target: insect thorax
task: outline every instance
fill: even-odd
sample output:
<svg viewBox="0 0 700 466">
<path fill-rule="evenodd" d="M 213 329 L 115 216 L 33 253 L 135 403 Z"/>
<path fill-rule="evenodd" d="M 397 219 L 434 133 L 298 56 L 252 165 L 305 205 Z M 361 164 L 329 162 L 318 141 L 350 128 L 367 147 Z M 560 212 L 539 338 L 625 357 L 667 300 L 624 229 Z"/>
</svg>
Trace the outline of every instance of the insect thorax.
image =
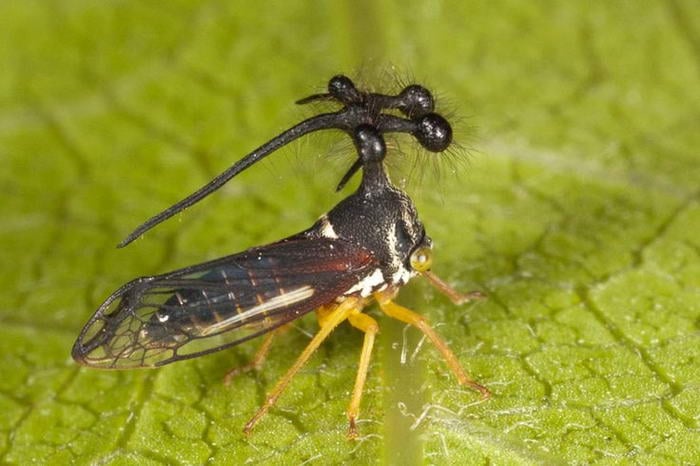
<svg viewBox="0 0 700 466">
<path fill-rule="evenodd" d="M 418 217 L 414 204 L 406 194 L 391 185 L 387 185 L 378 191 L 368 192 L 361 188 L 355 193 L 345 199 L 324 215 L 308 230 L 306 234 L 344 239 L 359 245 L 368 250 L 378 263 L 378 267 L 345 294 L 352 294 L 359 291 L 362 296 L 367 296 L 388 286 L 399 286 L 404 284 L 416 273 L 410 268 L 409 257 L 418 246 L 429 246 L 431 242 L 425 233 L 424 227 Z"/>
</svg>

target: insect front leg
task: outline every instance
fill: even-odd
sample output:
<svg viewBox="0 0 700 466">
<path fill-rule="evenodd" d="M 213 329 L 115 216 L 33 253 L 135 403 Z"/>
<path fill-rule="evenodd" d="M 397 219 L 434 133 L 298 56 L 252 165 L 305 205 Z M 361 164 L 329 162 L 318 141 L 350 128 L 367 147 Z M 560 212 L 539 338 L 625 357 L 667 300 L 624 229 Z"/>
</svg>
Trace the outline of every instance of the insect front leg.
<svg viewBox="0 0 700 466">
<path fill-rule="evenodd" d="M 462 293 L 456 290 L 432 272 L 428 270 L 420 273 L 428 279 L 429 283 L 439 291 L 444 294 L 455 304 L 460 305 L 471 301 L 485 298 L 486 296 L 482 291 L 473 291 L 465 293 Z"/>
<path fill-rule="evenodd" d="M 275 403 L 291 380 L 305 364 L 311 356 L 321 344 L 339 324 L 348 319 L 351 314 L 358 311 L 362 308 L 362 300 L 359 298 L 350 298 L 346 299 L 337 305 L 334 310 L 325 317 L 319 330 L 306 347 L 296 361 L 268 394 L 264 403 L 254 415 L 246 424 L 243 430 L 245 434 L 249 434 L 262 417 L 264 416 Z"/>
<path fill-rule="evenodd" d="M 393 302 L 392 298 L 395 293 L 391 292 L 379 292 L 374 295 L 382 311 L 391 317 L 411 325 L 417 328 L 424 333 L 441 353 L 446 362 L 461 384 L 481 393 L 483 399 L 492 396 L 489 390 L 472 379 L 462 367 L 457 358 L 445 342 L 434 330 L 428 323 L 425 318 L 411 310 L 404 307 Z"/>
<path fill-rule="evenodd" d="M 356 420 L 359 414 L 359 409 L 364 385 L 367 375 L 375 337 L 379 330 L 377 322 L 371 317 L 358 311 L 350 315 L 348 319 L 352 326 L 364 332 L 364 339 L 355 383 L 350 403 L 347 409 L 347 415 L 349 422 L 348 437 L 352 439 L 356 438 L 358 434 L 356 426 Z"/>
<path fill-rule="evenodd" d="M 479 291 L 474 291 L 466 293 L 461 293 L 453 288 L 446 282 L 441 279 L 431 271 L 432 261 L 432 251 L 430 246 L 421 246 L 411 254 L 410 259 L 411 268 L 427 278 L 431 285 L 444 294 L 454 303 L 458 305 L 474 300 L 485 298 L 485 294 Z M 392 296 L 384 295 L 384 300 L 393 299 L 395 292 Z"/>
</svg>

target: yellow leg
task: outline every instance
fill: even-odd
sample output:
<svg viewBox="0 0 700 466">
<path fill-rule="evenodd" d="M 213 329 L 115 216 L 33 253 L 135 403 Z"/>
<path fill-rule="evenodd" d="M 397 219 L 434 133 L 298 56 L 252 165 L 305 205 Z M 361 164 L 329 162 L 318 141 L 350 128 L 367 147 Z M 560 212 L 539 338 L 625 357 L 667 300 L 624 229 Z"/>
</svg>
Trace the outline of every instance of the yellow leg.
<svg viewBox="0 0 700 466">
<path fill-rule="evenodd" d="M 259 370 L 263 364 L 271 347 L 274 337 L 284 332 L 288 329 L 288 325 L 284 325 L 270 332 L 265 336 L 261 345 L 252 358 L 249 363 L 242 366 L 233 368 L 226 373 L 224 377 L 224 385 L 229 386 L 234 377 L 242 373 L 252 370 Z"/>
<path fill-rule="evenodd" d="M 359 414 L 359 409 L 364 385 L 367 375 L 375 337 L 379 330 L 377 322 L 371 317 L 358 311 L 350 315 L 348 319 L 351 325 L 364 332 L 364 339 L 355 383 L 350 403 L 347 409 L 347 415 L 349 422 L 348 437 L 352 439 L 356 438 L 358 434 L 356 426 L 356 420 Z"/>
<path fill-rule="evenodd" d="M 328 318 L 329 315 L 334 311 L 338 304 L 334 304 L 332 305 L 328 305 L 319 307 L 316 311 L 317 320 L 319 327 L 323 327 L 324 323 Z"/>
<path fill-rule="evenodd" d="M 480 392 L 483 398 L 488 398 L 491 394 L 489 390 L 469 377 L 461 366 L 457 358 L 447 345 L 437 334 L 422 316 L 406 308 L 391 301 L 391 295 L 376 293 L 375 296 L 382 311 L 391 317 L 411 325 L 419 329 L 430 339 L 433 344 L 442 354 L 448 365 L 457 378 L 460 384 L 465 385 L 476 391 Z"/>
<path fill-rule="evenodd" d="M 425 271 L 421 274 L 427 278 L 431 285 L 447 296 L 452 302 L 458 305 L 477 299 L 482 299 L 486 297 L 486 295 L 479 291 L 474 291 L 466 293 L 461 293 L 453 288 L 447 283 L 445 282 L 436 275 L 430 271 Z"/>
<path fill-rule="evenodd" d="M 296 373 L 300 370 L 323 341 L 327 338 L 334 328 L 347 319 L 355 311 L 361 308 L 362 300 L 359 298 L 349 298 L 336 306 L 323 320 L 323 324 L 295 362 L 269 393 L 264 403 L 254 415 L 246 424 L 243 430 L 245 434 L 249 434 L 257 423 L 268 411 L 275 403 Z"/>
</svg>

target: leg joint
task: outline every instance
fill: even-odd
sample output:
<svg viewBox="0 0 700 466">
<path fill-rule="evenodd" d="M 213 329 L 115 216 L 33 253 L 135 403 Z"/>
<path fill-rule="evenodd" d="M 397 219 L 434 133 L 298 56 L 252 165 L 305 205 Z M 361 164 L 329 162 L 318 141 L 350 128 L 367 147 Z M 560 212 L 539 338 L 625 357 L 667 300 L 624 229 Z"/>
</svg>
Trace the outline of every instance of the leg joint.
<svg viewBox="0 0 700 466">
<path fill-rule="evenodd" d="M 379 329 L 378 322 L 377 324 L 376 320 L 369 316 L 360 312 L 356 312 L 358 313 L 351 314 L 348 319 L 351 325 L 365 333 L 370 333 L 374 334 L 378 333 Z"/>
</svg>

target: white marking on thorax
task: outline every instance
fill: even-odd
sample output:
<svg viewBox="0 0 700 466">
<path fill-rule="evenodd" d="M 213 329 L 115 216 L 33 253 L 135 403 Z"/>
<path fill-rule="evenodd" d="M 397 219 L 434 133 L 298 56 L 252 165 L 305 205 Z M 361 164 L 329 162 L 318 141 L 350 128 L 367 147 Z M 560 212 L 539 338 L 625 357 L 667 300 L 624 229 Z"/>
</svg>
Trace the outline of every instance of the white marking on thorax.
<svg viewBox="0 0 700 466">
<path fill-rule="evenodd" d="M 391 276 L 392 284 L 405 284 L 412 276 L 412 272 L 405 268 L 398 251 L 398 241 L 395 229 L 393 229 L 388 232 L 387 240 L 389 248 L 391 260 L 390 267 L 394 271 Z"/>
<path fill-rule="evenodd" d="M 337 239 L 338 236 L 326 214 L 320 217 L 321 227 L 321 235 L 327 238 L 333 239 Z"/>
<path fill-rule="evenodd" d="M 373 292 L 375 287 L 379 285 L 385 284 L 385 280 L 381 271 L 378 267 L 369 275 L 365 277 L 359 282 L 344 293 L 346 295 L 350 295 L 359 292 L 362 297 L 367 297 Z"/>
<path fill-rule="evenodd" d="M 405 285 L 416 273 L 412 271 L 408 270 L 401 265 L 399 269 L 392 275 L 392 283 L 396 285 Z"/>
<path fill-rule="evenodd" d="M 403 208 L 401 212 L 401 216 L 404 224 L 407 230 L 408 236 L 413 237 L 415 233 L 413 226 L 414 226 L 415 218 L 416 214 L 415 211 L 412 211 L 407 208 Z"/>
</svg>

